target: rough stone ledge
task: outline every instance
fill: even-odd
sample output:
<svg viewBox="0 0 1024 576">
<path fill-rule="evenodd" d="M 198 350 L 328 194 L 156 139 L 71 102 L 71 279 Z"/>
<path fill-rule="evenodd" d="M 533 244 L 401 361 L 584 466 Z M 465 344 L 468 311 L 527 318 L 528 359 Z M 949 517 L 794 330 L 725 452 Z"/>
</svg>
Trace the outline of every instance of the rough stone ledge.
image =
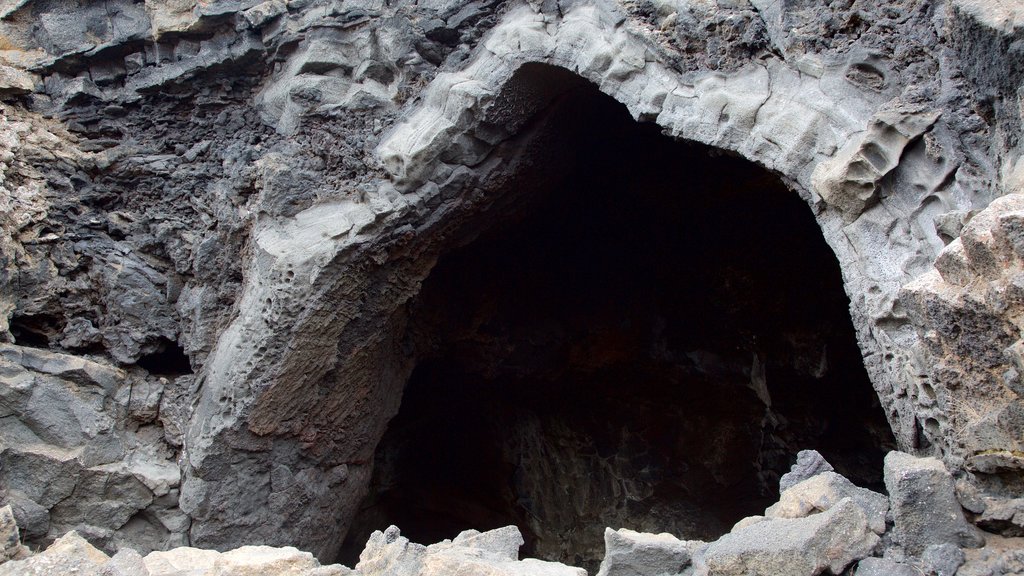
<svg viewBox="0 0 1024 576">
<path fill-rule="evenodd" d="M 857 487 L 831 470 L 819 453 L 808 454 L 823 465 L 811 471 L 802 462 L 794 466 L 793 474 L 805 479 L 784 489 L 780 502 L 766 509 L 765 516 L 748 517 L 715 542 L 682 541 L 669 534 L 644 534 L 625 529 L 605 529 L 606 556 L 596 576 L 815 576 L 819 574 L 846 574 L 856 565 L 854 574 L 1009 574 L 1024 568 L 1024 539 L 985 535 L 965 522 L 949 473 L 938 460 L 893 452 L 886 459 L 886 480 L 889 497 Z M 395 525 L 371 535 L 354 569 L 337 564 L 321 565 L 312 554 L 291 547 L 245 546 L 226 552 L 184 547 L 142 555 L 126 548 L 109 558 L 72 530 L 44 551 L 32 556 L 21 544 L 11 507 L 0 508 L 0 576 L 76 573 L 85 576 L 244 576 L 263 574 L 286 576 L 449 576 L 453 575 L 520 576 L 586 576 L 586 571 L 561 563 L 518 558 L 524 539 L 515 525 L 484 532 L 466 530 L 453 539 L 426 546 L 410 542 Z M 957 517 L 956 523 L 938 521 L 938 517 Z"/>
</svg>

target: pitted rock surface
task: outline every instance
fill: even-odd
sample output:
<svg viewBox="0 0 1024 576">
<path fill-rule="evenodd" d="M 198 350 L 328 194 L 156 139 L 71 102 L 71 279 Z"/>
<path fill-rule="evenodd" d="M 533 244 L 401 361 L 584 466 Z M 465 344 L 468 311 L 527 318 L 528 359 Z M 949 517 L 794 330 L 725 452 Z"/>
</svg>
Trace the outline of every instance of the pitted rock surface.
<svg viewBox="0 0 1024 576">
<path fill-rule="evenodd" d="M 23 0 L 0 6 L 0 491 L 31 546 L 50 544 L 72 529 L 110 554 L 123 547 L 146 552 L 187 544 L 225 550 L 253 543 L 297 547 L 332 562 L 371 482 L 373 453 L 401 402 L 403 390 L 418 361 L 407 334 L 410 304 L 442 255 L 480 235 L 510 210 L 524 169 L 544 154 L 541 118 L 561 96 L 581 86 L 593 86 L 666 135 L 739 156 L 771 171 L 808 205 L 839 264 L 865 369 L 901 451 L 937 457 L 992 498 L 1018 498 L 1024 482 L 1021 327 L 1022 90 L 1024 14 L 1016 3 L 973 0 L 824 3 L 747 1 L 479 0 L 210 0 L 63 2 Z M 755 362 L 746 368 L 753 386 L 763 393 Z M 822 563 L 837 571 L 851 560 L 843 556 Z M 745 554 L 738 544 L 709 558 Z M 764 521 L 811 523 L 811 517 Z"/>
</svg>

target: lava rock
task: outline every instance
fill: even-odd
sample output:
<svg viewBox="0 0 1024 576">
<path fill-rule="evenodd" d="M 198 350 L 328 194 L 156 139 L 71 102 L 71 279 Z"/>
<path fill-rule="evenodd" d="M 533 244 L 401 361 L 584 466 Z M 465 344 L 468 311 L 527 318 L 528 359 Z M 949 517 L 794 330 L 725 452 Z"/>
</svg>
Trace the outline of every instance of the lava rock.
<svg viewBox="0 0 1024 576">
<path fill-rule="evenodd" d="M 872 557 L 861 560 L 857 565 L 856 571 L 853 573 L 857 576 L 920 576 L 920 572 L 913 567 L 890 559 Z"/>
<path fill-rule="evenodd" d="M 710 544 L 695 563 L 694 576 L 801 576 L 814 576 L 827 569 L 838 575 L 850 564 L 869 555 L 879 542 L 879 537 L 870 530 L 865 514 L 851 498 L 845 498 L 825 512 L 798 519 L 767 519 L 730 533 Z"/>
<path fill-rule="evenodd" d="M 872 531 L 880 535 L 886 531 L 886 516 L 889 506 L 888 500 L 885 496 L 864 488 L 858 487 L 844 477 L 834 472 L 825 471 L 804 480 L 784 491 L 778 502 L 767 509 L 764 515 L 770 518 L 800 518 L 829 509 L 843 499 L 849 497 L 865 514 Z"/>
<path fill-rule="evenodd" d="M 8 562 L 0 566 L 0 576 L 51 576 L 59 574 L 76 574 L 82 576 L 98 576 L 99 569 L 110 560 L 104 553 L 94 547 L 76 532 L 72 531 L 57 540 L 43 552 L 25 559 Z"/>
<path fill-rule="evenodd" d="M 927 574 L 937 576 L 954 576 L 959 568 L 965 563 L 966 558 L 964 552 L 959 548 L 951 543 L 932 545 L 925 549 L 921 559 L 921 563 Z"/>
<path fill-rule="evenodd" d="M 889 494 L 895 528 L 895 539 L 909 554 L 920 555 L 929 545 L 950 543 L 959 546 L 976 547 L 983 545 L 984 541 L 967 522 L 955 494 L 953 479 L 941 462 L 934 458 L 920 458 L 894 450 L 886 456 L 884 462 L 884 480 Z"/>
<path fill-rule="evenodd" d="M 604 535 L 606 550 L 606 555 L 596 576 L 658 576 L 664 574 L 675 574 L 681 572 L 690 565 L 694 547 L 704 546 L 704 542 L 682 541 L 667 533 L 657 534 L 645 534 L 626 529 L 614 530 L 607 527 Z"/>
<path fill-rule="evenodd" d="M 1017 537 L 1024 536 L 1024 498 L 1017 498 L 1013 499 L 986 499 L 983 513 L 977 518 L 976 523 L 979 527 L 989 532 L 997 533 L 1007 537 Z"/>
<path fill-rule="evenodd" d="M 27 554 L 27 550 L 21 544 L 19 530 L 11 506 L 7 505 L 0 509 L 0 562 L 8 560 L 24 558 Z"/>
<path fill-rule="evenodd" d="M 784 492 L 793 486 L 816 475 L 826 472 L 834 471 L 834 469 L 821 454 L 814 450 L 801 450 L 797 455 L 797 459 L 789 471 L 780 478 L 779 484 L 780 492 Z"/>
</svg>

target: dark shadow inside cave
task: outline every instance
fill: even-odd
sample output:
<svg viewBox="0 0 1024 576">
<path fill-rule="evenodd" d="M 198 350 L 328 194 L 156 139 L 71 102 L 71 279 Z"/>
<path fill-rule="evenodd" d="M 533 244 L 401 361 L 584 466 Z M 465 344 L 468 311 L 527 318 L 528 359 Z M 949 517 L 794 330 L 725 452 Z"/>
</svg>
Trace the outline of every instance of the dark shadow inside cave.
<svg viewBox="0 0 1024 576">
<path fill-rule="evenodd" d="M 470 528 L 482 530 L 516 523 L 528 541 L 523 553 L 594 569 L 602 556 L 604 526 L 670 533 L 686 539 L 714 539 L 745 515 L 758 514 L 777 497 L 777 482 L 802 448 L 815 448 L 857 484 L 878 487 L 884 451 L 893 447 L 892 437 L 860 358 L 839 267 L 807 205 L 770 172 L 741 158 L 663 136 L 656 126 L 635 122 L 621 105 L 589 86 L 572 88 L 547 110 L 536 129 L 550 133 L 534 171 L 519 176 L 530 184 L 495 223 L 442 256 L 409 309 L 409 337 L 419 361 L 405 391 L 400 410 L 377 449 L 371 489 L 343 547 L 341 560 L 352 565 L 371 531 L 396 523 L 413 542 L 432 543 Z"/>
</svg>

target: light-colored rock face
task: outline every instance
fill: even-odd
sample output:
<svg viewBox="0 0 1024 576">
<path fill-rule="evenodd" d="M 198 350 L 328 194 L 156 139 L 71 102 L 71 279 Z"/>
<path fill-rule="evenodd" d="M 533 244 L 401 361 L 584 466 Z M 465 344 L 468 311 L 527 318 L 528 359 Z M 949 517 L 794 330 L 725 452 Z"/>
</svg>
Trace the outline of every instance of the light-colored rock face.
<svg viewBox="0 0 1024 576">
<path fill-rule="evenodd" d="M 737 154 L 774 172 L 808 204 L 841 267 L 865 366 L 900 448 L 942 457 L 1003 496 L 1020 488 L 1021 438 L 1018 212 L 1021 68 L 1011 49 L 1021 33 L 1019 9 L 1009 2 L 905 2 L 830 8 L 814 2 L 477 2 L 265 1 L 50 3 L 5 2 L 0 30 L 0 96 L 7 98 L 0 123 L 0 339 L 0 488 L 30 541 L 49 541 L 74 528 L 106 547 L 161 548 L 183 542 L 225 549 L 252 542 L 297 546 L 327 559 L 337 550 L 371 477 L 371 459 L 418 358 L 406 348 L 407 307 L 441 255 L 480 234 L 514 200 L 518 174 L 545 150 L 533 120 L 566 92 L 588 82 L 670 136 Z M 518 82 L 516 72 L 539 63 L 558 71 L 538 82 Z"/>
</svg>

